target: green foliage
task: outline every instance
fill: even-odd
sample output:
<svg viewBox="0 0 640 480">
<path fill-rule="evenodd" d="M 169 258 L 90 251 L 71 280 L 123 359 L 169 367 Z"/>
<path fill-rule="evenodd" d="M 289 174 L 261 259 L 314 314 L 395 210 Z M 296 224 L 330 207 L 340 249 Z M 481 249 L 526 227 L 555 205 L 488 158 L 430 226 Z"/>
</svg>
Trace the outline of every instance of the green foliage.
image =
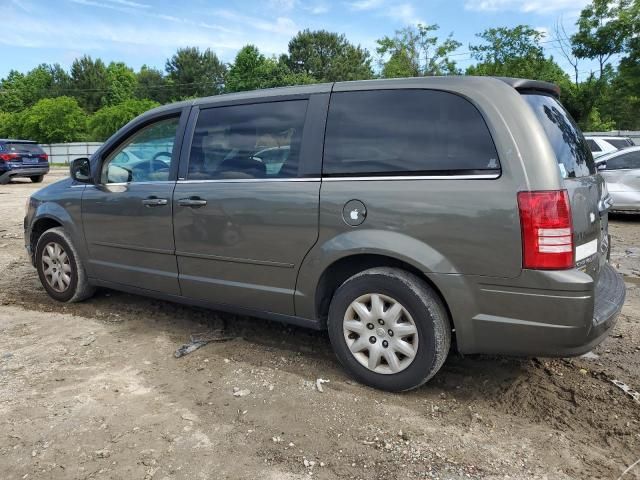
<svg viewBox="0 0 640 480">
<path fill-rule="evenodd" d="M 14 113 L 4 112 L 0 111 L 0 138 L 13 138 L 17 136 L 17 126 L 16 128 L 17 116 L 20 114 Z"/>
<path fill-rule="evenodd" d="M 87 117 L 74 98 L 62 96 L 55 98 L 46 98 L 39 101 L 33 106 L 18 115 L 16 121 L 16 136 L 35 140 L 42 143 L 68 142 L 81 140 L 85 139 L 87 123 Z"/>
<path fill-rule="evenodd" d="M 307 29 L 298 33 L 288 44 L 288 55 L 283 55 L 282 60 L 294 74 L 303 74 L 319 82 L 328 82 L 366 79 L 373 78 L 370 55 L 367 50 L 352 44 L 342 35 L 324 30 L 312 31 Z"/>
<path fill-rule="evenodd" d="M 472 57 L 478 60 L 477 64 L 468 68 L 466 72 L 469 75 L 479 75 L 502 76 L 534 79 L 548 81 L 560 84 L 566 84 L 569 78 L 565 71 L 550 57 L 546 57 L 540 44 L 542 37 L 541 33 L 527 25 L 519 25 L 513 28 L 502 27 L 488 29 L 477 35 L 485 43 L 469 46 Z"/>
<path fill-rule="evenodd" d="M 89 56 L 86 55 L 81 58 L 74 60 L 71 67 L 70 80 L 73 95 L 83 109 L 90 113 L 95 111 L 102 106 L 103 98 L 108 89 L 107 68 L 102 60 L 98 59 L 94 60 Z"/>
<path fill-rule="evenodd" d="M 148 99 L 153 100 L 161 104 L 168 103 L 170 100 L 170 93 L 167 82 L 161 71 L 147 66 L 143 65 L 137 75 L 137 85 L 135 95 L 137 99 Z"/>
<path fill-rule="evenodd" d="M 137 78 L 133 70 L 121 62 L 116 63 L 112 61 L 107 68 L 106 73 L 108 87 L 106 95 L 103 99 L 102 105 L 114 105 L 119 104 L 134 97 L 135 92 L 137 85 Z"/>
<path fill-rule="evenodd" d="M 173 84 L 172 95 L 173 99 L 182 99 L 190 97 L 215 95 L 222 92 L 226 73 L 226 65 L 220 61 L 215 53 L 207 48 L 203 53 L 196 47 L 180 48 L 166 63 L 165 68 L 168 75 L 168 80 Z"/>
<path fill-rule="evenodd" d="M 386 78 L 443 75 L 452 75 L 460 73 L 455 62 L 449 57 L 451 53 L 461 46 L 461 43 L 453 39 L 451 34 L 440 44 L 437 35 L 433 35 L 439 28 L 438 24 L 428 25 L 419 24 L 414 27 L 409 27 L 396 31 L 394 37 L 385 36 L 377 41 L 377 52 L 380 56 L 380 61 L 382 68 L 382 76 Z"/>
<path fill-rule="evenodd" d="M 254 45 L 245 45 L 238 53 L 227 74 L 225 88 L 226 92 L 234 92 L 293 85 L 313 83 L 315 79 L 303 73 L 293 73 L 284 61 L 273 58 L 265 58 Z"/>
<path fill-rule="evenodd" d="M 145 100 L 129 99 L 117 105 L 106 106 L 97 111 L 88 121 L 89 140 L 100 141 L 104 141 L 116 132 L 120 128 L 139 115 L 161 104 L 151 100 Z"/>
</svg>

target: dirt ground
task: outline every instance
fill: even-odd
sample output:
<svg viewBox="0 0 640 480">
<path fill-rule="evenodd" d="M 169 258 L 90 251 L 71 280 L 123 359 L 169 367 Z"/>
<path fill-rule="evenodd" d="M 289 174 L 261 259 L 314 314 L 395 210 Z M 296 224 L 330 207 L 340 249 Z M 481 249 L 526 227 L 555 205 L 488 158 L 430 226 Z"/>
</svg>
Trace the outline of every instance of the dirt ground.
<svg viewBox="0 0 640 480">
<path fill-rule="evenodd" d="M 18 180 L 0 187 L 0 479 L 326 479 L 343 478 L 364 479 L 429 478 L 452 479 L 616 479 L 640 457 L 640 406 L 609 381 L 614 378 L 640 390 L 640 216 L 620 216 L 612 218 L 613 262 L 625 276 L 628 298 L 613 335 L 594 351 L 598 358 L 538 359 L 451 355 L 440 373 L 422 389 L 401 395 L 376 391 L 350 381 L 334 359 L 326 334 L 254 319 L 218 313 L 105 290 L 80 305 L 57 304 L 46 295 L 23 252 L 22 223 L 25 199 L 40 186 Z M 180 359 L 172 353 L 194 333 L 224 326 L 234 340 L 210 344 Z M 622 476 L 623 480 L 640 478 L 639 464 Z M 314 387 L 318 378 L 329 379 L 322 393 Z M 49 183 L 65 174 L 57 171 L 46 178 Z"/>
</svg>

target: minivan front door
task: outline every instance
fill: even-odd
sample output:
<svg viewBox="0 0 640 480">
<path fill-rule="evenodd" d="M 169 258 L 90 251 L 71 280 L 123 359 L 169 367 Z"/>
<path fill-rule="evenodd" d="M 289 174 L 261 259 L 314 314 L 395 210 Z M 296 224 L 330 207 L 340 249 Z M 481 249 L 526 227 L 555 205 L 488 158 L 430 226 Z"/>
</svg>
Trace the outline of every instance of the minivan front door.
<svg viewBox="0 0 640 480">
<path fill-rule="evenodd" d="M 175 185 L 174 171 L 179 154 L 175 148 L 180 122 L 179 115 L 155 121 L 137 130 L 109 153 L 101 164 L 99 181 L 84 190 L 82 201 L 82 213 L 84 232 L 89 252 L 88 269 L 90 276 L 102 281 L 170 294 L 180 295 L 173 237 L 172 210 L 172 196 Z"/>
<path fill-rule="evenodd" d="M 182 295 L 216 304 L 227 304 L 287 315 L 294 315 L 294 297 L 297 272 L 302 261 L 317 239 L 322 135 L 312 135 L 324 129 L 314 129 L 313 120 L 308 120 L 313 104 L 326 102 L 328 95 L 315 100 L 305 98 L 202 109 L 199 114 L 192 139 L 188 166 L 177 183 L 174 196 L 174 232 Z"/>
</svg>

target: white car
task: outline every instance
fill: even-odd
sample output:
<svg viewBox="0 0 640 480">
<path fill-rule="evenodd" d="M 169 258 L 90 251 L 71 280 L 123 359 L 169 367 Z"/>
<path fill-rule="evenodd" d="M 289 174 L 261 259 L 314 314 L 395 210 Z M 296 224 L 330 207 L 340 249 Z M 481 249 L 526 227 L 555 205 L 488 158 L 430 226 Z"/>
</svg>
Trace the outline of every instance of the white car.
<svg viewBox="0 0 640 480">
<path fill-rule="evenodd" d="M 601 136 L 585 136 L 585 138 L 594 158 L 597 158 L 603 155 L 621 150 L 635 145 L 629 137 Z"/>
<path fill-rule="evenodd" d="M 613 202 L 612 211 L 640 212 L 640 146 L 635 146 L 601 156 L 596 161 L 597 167 L 606 182 L 609 193 Z"/>
</svg>

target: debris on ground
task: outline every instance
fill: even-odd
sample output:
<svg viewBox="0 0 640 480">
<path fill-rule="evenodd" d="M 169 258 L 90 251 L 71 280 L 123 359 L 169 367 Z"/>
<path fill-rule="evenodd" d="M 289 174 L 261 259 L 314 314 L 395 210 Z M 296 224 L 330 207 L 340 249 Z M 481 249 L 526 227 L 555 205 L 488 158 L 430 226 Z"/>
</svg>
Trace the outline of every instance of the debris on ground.
<svg viewBox="0 0 640 480">
<path fill-rule="evenodd" d="M 92 344 L 96 339 L 96 337 L 94 336 L 89 336 L 82 340 L 81 346 L 88 346 Z"/>
<path fill-rule="evenodd" d="M 181 346 L 181 347 L 176 350 L 174 354 L 175 358 L 179 358 L 188 354 L 212 342 L 218 342 L 231 340 L 236 337 L 224 336 L 224 330 L 220 329 L 216 329 L 208 332 L 190 334 L 190 342 Z"/>
<path fill-rule="evenodd" d="M 234 387 L 233 390 L 233 396 L 236 397 L 243 397 L 248 395 L 252 392 L 248 389 L 239 389 L 238 387 Z"/>
<path fill-rule="evenodd" d="M 323 389 L 322 384 L 325 383 L 329 383 L 330 381 L 330 380 L 319 378 L 316 381 L 316 389 L 321 393 L 323 393 Z"/>
<path fill-rule="evenodd" d="M 640 392 L 638 392 L 632 389 L 627 385 L 619 380 L 611 379 L 610 381 L 619 388 L 626 394 L 634 400 L 635 402 L 640 404 Z"/>
</svg>

